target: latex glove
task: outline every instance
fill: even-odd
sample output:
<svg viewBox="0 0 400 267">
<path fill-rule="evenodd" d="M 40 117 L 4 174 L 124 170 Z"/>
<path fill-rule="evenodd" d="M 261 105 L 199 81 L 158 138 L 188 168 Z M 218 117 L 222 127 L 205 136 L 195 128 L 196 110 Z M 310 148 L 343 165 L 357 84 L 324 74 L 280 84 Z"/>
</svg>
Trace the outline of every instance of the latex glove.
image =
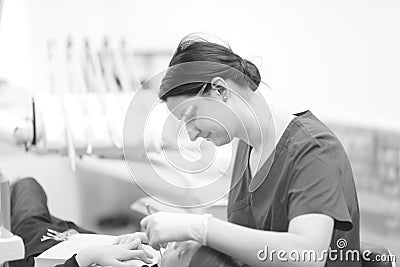
<svg viewBox="0 0 400 267">
<path fill-rule="evenodd" d="M 93 264 L 97 264 L 102 266 L 123 267 L 131 267 L 132 263 L 128 261 L 135 259 L 139 259 L 146 263 L 150 264 L 153 262 L 149 259 L 153 258 L 152 254 L 142 248 L 141 243 L 139 239 L 135 239 L 134 241 L 127 244 L 121 245 L 102 245 L 90 246 L 80 251 L 76 256 L 76 261 L 80 267 L 89 266 Z"/>
<path fill-rule="evenodd" d="M 118 236 L 114 242 L 112 243 L 115 245 L 127 244 L 132 242 L 136 239 L 138 239 L 140 240 L 142 244 L 148 244 L 149 242 L 146 233 L 142 232 L 136 232 L 134 233 L 123 235 Z"/>
<path fill-rule="evenodd" d="M 147 237 L 149 241 L 149 245 L 157 249 L 159 245 L 163 245 L 169 242 L 178 241 L 194 240 L 206 246 L 206 238 L 207 234 L 208 220 L 213 215 L 209 214 L 205 214 L 201 215 L 195 214 L 167 213 L 169 212 L 157 212 L 142 219 L 141 225 L 146 232 Z"/>
</svg>

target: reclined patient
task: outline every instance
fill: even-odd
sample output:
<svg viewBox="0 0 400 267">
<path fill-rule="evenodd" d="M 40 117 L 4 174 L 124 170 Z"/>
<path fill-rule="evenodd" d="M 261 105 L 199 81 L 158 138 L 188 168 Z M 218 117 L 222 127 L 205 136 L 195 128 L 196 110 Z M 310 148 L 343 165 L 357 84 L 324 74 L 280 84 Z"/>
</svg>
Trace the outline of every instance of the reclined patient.
<svg viewBox="0 0 400 267">
<path fill-rule="evenodd" d="M 94 233 L 78 226 L 72 222 L 59 219 L 50 214 L 47 204 L 47 197 L 45 192 L 39 183 L 34 178 L 24 178 L 14 183 L 11 187 L 11 218 L 12 232 L 18 235 L 23 239 L 25 246 L 25 259 L 17 261 L 10 262 L 11 267 L 34 267 L 34 258 L 46 250 L 62 241 L 52 238 L 47 238 L 43 241 L 43 236 L 47 236 L 52 232 L 64 233 L 64 235 L 76 233 Z M 106 266 L 123 267 L 132 266 L 129 260 L 138 258 L 146 263 L 150 263 L 152 255 L 141 247 L 141 242 L 146 243 L 148 240 L 144 233 L 140 232 L 121 236 L 116 241 L 114 245 L 101 245 L 85 248 L 69 259 L 64 264 L 58 266 L 71 267 L 79 267 L 88 266 L 95 264 Z M 158 266 L 167 267 L 205 266 L 212 267 L 234 267 L 241 266 L 230 257 L 217 251 L 193 241 L 189 241 L 171 244 L 165 252 Z"/>
<path fill-rule="evenodd" d="M 230 257 L 220 252 L 209 247 L 203 246 L 199 243 L 194 241 L 186 241 L 182 242 L 176 243 L 167 249 L 159 265 L 159 266 L 164 267 L 182 266 L 189 267 L 207 267 L 205 266 L 214 267 L 234 267 L 245 266 L 241 265 Z"/>
</svg>

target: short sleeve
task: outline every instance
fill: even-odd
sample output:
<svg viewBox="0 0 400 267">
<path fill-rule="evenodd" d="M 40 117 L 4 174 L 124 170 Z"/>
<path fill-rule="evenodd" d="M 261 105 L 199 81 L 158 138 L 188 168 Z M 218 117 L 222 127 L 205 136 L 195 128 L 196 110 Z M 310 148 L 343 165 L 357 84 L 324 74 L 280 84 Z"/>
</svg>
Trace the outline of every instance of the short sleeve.
<svg viewBox="0 0 400 267">
<path fill-rule="evenodd" d="M 291 176 L 288 191 L 288 217 L 289 221 L 297 216 L 312 213 L 324 214 L 334 218 L 334 228 L 338 230 L 347 231 L 351 230 L 353 226 L 347 202 L 346 202 L 341 174 L 338 157 L 345 157 L 332 146 L 316 144 L 313 144 L 302 148 L 294 154 Z"/>
<path fill-rule="evenodd" d="M 57 265 L 54 267 L 79 267 L 79 266 L 76 260 L 76 254 L 74 254 L 74 255 L 62 264 Z"/>
</svg>

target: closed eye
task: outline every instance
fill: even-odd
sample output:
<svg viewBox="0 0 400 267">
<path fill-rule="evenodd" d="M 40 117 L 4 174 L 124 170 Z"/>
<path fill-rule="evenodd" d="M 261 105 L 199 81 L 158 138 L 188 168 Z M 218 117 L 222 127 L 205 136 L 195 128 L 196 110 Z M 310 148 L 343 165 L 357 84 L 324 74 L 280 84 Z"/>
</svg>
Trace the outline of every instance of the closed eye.
<svg viewBox="0 0 400 267">
<path fill-rule="evenodd" d="M 184 250 L 180 250 L 178 254 L 178 259 L 182 259 L 181 258 L 184 252 Z"/>
</svg>

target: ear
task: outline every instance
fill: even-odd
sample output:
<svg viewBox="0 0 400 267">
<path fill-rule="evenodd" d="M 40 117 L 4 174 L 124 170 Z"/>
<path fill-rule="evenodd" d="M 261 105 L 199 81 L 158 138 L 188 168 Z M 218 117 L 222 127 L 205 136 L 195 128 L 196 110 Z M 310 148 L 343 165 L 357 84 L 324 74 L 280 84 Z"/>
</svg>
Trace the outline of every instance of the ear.
<svg viewBox="0 0 400 267">
<path fill-rule="evenodd" d="M 211 81 L 211 88 L 212 88 L 211 92 L 211 96 L 219 98 L 225 102 L 226 102 L 228 97 L 228 93 L 227 84 L 223 78 L 219 77 L 214 77 Z"/>
</svg>

